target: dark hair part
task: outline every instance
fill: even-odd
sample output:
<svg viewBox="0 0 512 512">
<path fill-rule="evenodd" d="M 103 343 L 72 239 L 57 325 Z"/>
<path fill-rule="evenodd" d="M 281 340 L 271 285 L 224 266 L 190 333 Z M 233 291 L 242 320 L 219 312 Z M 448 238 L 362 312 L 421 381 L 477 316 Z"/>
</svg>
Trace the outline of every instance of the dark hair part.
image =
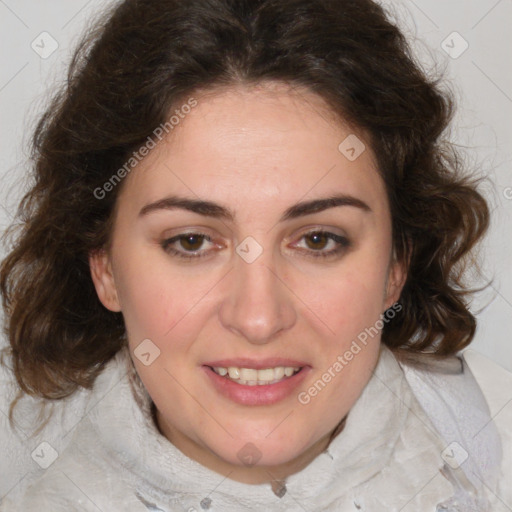
<svg viewBox="0 0 512 512">
<path fill-rule="evenodd" d="M 489 220 L 488 205 L 476 189 L 477 181 L 461 174 L 461 165 L 452 147 L 440 139 L 452 116 L 451 97 L 440 89 L 437 81 L 426 76 L 412 56 L 403 35 L 374 1 L 363 0 L 125 0 L 114 9 L 79 48 L 71 64 L 67 86 L 55 98 L 38 125 L 33 139 L 34 185 L 21 202 L 13 249 L 2 263 L 0 281 L 14 373 L 23 392 L 56 399 L 70 394 L 79 386 L 90 387 L 103 367 L 126 342 L 122 314 L 110 312 L 99 303 L 90 275 L 88 254 L 108 246 L 119 185 L 99 200 L 93 192 L 114 174 L 188 95 L 234 84 L 254 84 L 273 81 L 306 88 L 322 97 L 336 115 L 367 134 L 387 188 L 393 223 L 393 241 L 397 259 L 409 262 L 409 274 L 401 296 L 403 312 L 384 326 L 382 341 L 397 352 L 431 352 L 444 356 L 455 354 L 473 339 L 476 320 L 468 308 L 462 272 L 472 249 L 486 231 Z"/>
</svg>

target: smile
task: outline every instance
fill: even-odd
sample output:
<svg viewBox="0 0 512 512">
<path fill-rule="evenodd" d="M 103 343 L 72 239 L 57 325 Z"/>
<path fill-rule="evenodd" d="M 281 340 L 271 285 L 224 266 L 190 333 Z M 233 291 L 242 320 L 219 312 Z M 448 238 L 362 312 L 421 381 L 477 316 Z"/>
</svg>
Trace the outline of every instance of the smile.
<svg viewBox="0 0 512 512">
<path fill-rule="evenodd" d="M 212 368 L 215 373 L 221 376 L 243 385 L 250 386 L 275 384 L 292 376 L 299 371 L 302 367 L 280 366 L 273 368 L 260 369 L 248 368 L 232 367 L 216 367 Z"/>
<path fill-rule="evenodd" d="M 302 366 L 286 366 L 264 367 L 259 369 L 243 367 L 227 366 L 216 366 L 203 365 L 202 368 L 214 391 L 228 400 L 242 405 L 253 406 L 271 405 L 296 395 L 301 384 L 312 369 L 310 365 Z"/>
</svg>

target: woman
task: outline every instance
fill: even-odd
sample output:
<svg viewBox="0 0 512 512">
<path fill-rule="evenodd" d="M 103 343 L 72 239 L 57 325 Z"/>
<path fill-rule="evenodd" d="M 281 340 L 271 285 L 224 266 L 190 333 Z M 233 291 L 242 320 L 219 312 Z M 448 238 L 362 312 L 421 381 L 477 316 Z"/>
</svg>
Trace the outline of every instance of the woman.
<svg viewBox="0 0 512 512">
<path fill-rule="evenodd" d="M 0 510 L 76 511 L 91 510 L 155 511 L 200 510 L 508 510 L 503 488 L 503 444 L 511 441 L 497 430 L 481 390 L 459 352 L 472 341 L 476 321 L 468 308 L 462 270 L 488 226 L 488 209 L 473 180 L 462 174 L 454 151 L 439 138 L 451 116 L 451 100 L 414 63 L 401 34 L 373 1 L 296 0 L 276 1 L 192 0 L 125 0 L 81 48 L 73 61 L 68 85 L 42 119 L 34 135 L 35 184 L 22 203 L 22 225 L 12 251 L 2 265 L 1 280 L 10 346 L 8 358 L 22 393 L 70 405 L 78 390 L 91 389 L 73 427 L 60 429 L 69 440 L 60 454 L 49 441 L 36 447 L 31 456 L 43 469 L 19 500 L 4 499 Z M 17 402 L 10 412 L 15 424 Z"/>
</svg>

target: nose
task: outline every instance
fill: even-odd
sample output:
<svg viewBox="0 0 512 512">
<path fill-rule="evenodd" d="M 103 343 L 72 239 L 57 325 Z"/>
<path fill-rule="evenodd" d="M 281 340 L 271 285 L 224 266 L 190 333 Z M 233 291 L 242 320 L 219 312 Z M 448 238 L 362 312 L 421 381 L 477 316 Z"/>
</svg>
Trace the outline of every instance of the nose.
<svg viewBox="0 0 512 512">
<path fill-rule="evenodd" d="M 228 287 L 219 311 L 220 321 L 225 328 L 246 339 L 253 344 L 264 344 L 270 342 L 279 334 L 289 329 L 295 324 L 297 316 L 290 291 L 280 279 L 276 271 L 272 269 L 269 263 L 263 256 L 253 263 L 247 263 L 238 257 L 234 268 L 230 273 Z"/>
</svg>

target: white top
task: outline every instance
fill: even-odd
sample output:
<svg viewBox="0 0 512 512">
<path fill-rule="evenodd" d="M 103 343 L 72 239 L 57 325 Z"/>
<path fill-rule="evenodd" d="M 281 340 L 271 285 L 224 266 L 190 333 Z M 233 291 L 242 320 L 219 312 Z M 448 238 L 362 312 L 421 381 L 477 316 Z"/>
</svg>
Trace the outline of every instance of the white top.
<svg viewBox="0 0 512 512">
<path fill-rule="evenodd" d="M 349 414 L 343 431 L 306 468 L 288 478 L 284 486 L 252 485 L 236 482 L 208 469 L 187 457 L 158 432 L 150 411 L 151 402 L 134 371 L 128 354 L 122 350 L 99 376 L 91 392 L 82 391 L 58 407 L 51 423 L 31 441 L 25 435 L 2 431 L 0 482 L 7 476 L 9 488 L 0 488 L 0 493 L 9 495 L 0 503 L 0 512 L 90 512 L 207 511 L 214 512 L 270 511 L 463 512 L 510 512 L 512 508 L 511 476 L 512 442 L 512 402 L 507 396 L 512 391 L 512 375 L 474 352 L 464 357 L 474 367 L 484 395 L 466 363 L 462 361 L 457 374 L 436 374 L 400 366 L 389 349 L 383 347 L 375 372 Z M 26 397 L 17 416 L 33 421 L 26 414 L 35 402 Z M 19 427 L 27 430 L 26 422 Z"/>
</svg>

